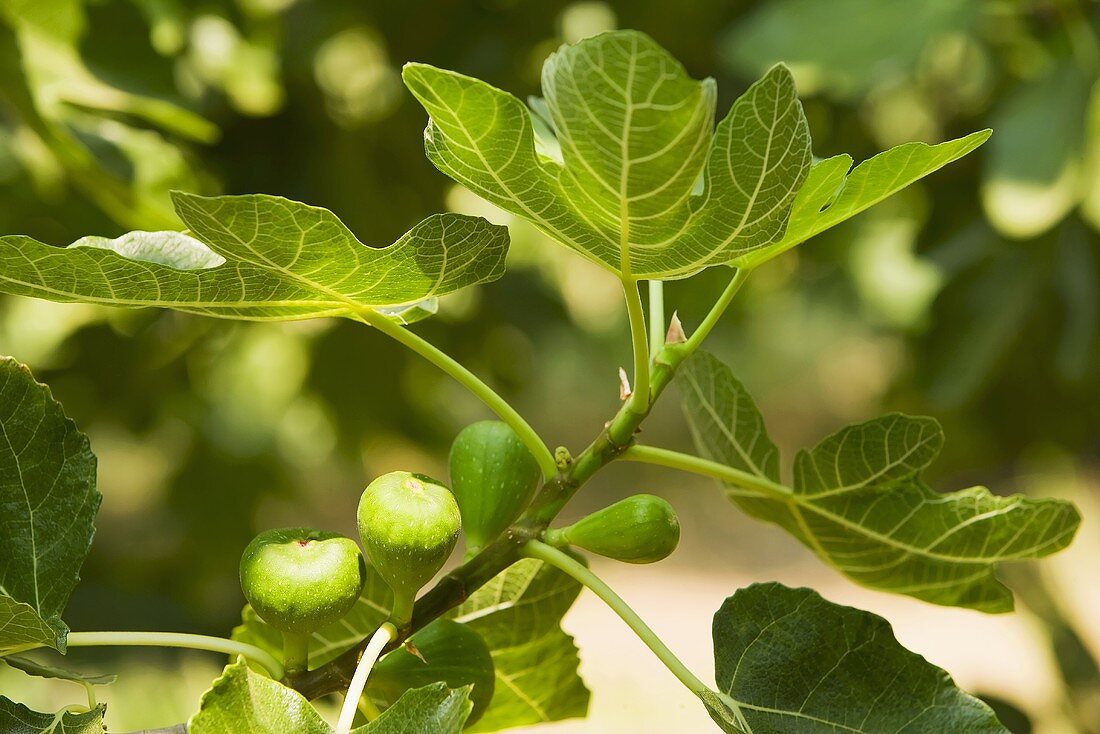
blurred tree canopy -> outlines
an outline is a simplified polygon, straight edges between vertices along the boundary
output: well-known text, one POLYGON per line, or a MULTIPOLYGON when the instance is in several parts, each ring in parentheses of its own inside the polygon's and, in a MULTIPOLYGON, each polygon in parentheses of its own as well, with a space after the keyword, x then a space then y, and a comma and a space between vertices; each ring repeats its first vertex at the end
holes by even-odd
MULTIPOLYGON (((388 241, 427 214, 451 207, 513 225, 511 273, 497 284, 444 300, 439 316, 416 328, 502 389, 553 441, 580 441, 569 429, 603 420, 617 400, 616 366, 630 354, 616 282, 448 181, 422 155, 424 114, 400 84, 400 66, 411 59, 462 71, 519 94, 536 93, 541 60, 558 45, 614 26, 649 32, 697 76, 718 77, 721 109, 775 60, 790 63, 800 85, 819 157, 849 151, 859 160, 906 139, 934 142, 988 126, 996 133, 984 150, 763 270, 715 336, 716 351, 730 358, 765 408, 780 444, 808 443, 845 420, 859 420, 883 408, 938 415, 952 437, 940 471, 978 480, 1008 477, 1036 451, 1095 462, 1100 440, 1100 5, 1079 1, 844 0, 548 2, 473 0, 370 3, 328 0, 0 0, 0 229, 64 245, 84 235, 179 227, 168 201, 169 190, 279 194, 332 209, 365 241, 388 241)), ((222 632, 239 618, 236 555, 258 528, 304 521, 349 531, 349 508, 368 477, 398 467, 443 473, 443 454, 454 433, 484 410, 416 357, 354 324, 235 325, 171 313, 108 310, 11 298, 0 301, 0 350, 31 364, 94 439, 107 503, 70 617, 85 627, 185 626, 222 632)), ((667 297, 691 329, 723 283, 724 274, 710 271, 686 286, 671 283, 667 297)), ((672 443, 683 436, 674 421, 664 429, 672 443)))

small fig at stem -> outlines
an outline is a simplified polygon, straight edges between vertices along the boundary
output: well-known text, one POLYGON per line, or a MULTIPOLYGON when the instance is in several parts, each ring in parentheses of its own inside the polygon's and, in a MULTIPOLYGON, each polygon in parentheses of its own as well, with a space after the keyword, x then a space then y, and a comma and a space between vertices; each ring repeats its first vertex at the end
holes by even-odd
POLYGON ((647 494, 640 494, 622 500, 589 515, 567 527, 547 530, 543 538, 549 545, 562 546, 572 545, 600 555, 631 563, 644 564, 662 560, 674 551, 680 539, 680 527, 674 508, 662 498, 647 494))

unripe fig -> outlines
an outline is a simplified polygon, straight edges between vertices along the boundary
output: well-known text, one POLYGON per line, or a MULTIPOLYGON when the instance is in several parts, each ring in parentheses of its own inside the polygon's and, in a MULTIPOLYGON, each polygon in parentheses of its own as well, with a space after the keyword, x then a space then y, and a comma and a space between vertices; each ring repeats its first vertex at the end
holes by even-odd
POLYGON ((680 539, 680 526, 674 510, 667 501, 653 495, 641 494, 621 500, 590 515, 565 528, 548 530, 545 534, 546 543, 557 546, 572 545, 600 555, 631 563, 651 563, 664 559, 674 551, 680 539))
POLYGON ((514 431, 505 423, 498 421, 482 421, 468 426, 460 432, 453 442, 449 459, 451 487, 461 512, 468 550, 474 552, 493 540, 513 522, 530 500, 542 475, 538 463, 514 431))
POLYGON ((391 619, 399 628, 408 622, 416 593, 441 569, 454 547, 461 527, 460 512, 454 497, 448 489, 429 477, 398 470, 376 478, 363 492, 358 509, 358 526, 363 546, 372 565, 393 590, 395 598, 391 619))
POLYGON ((338 534, 303 528, 285 528, 265 531, 256 536, 243 551, 240 568, 240 578, 243 592, 250 605, 265 622, 280 631, 307 634, 333 623, 345 616, 358 600, 365 582, 365 566, 362 554, 354 541, 338 534))
POLYGON ((256 536, 243 551, 240 567, 240 581, 245 598, 263 621, 284 634, 284 664, 288 672, 302 672, 307 669, 309 638, 313 632, 338 621, 346 615, 358 601, 367 577, 363 556, 355 542, 338 534, 303 528, 286 528, 265 531, 256 536))
POLYGON ((494 663, 488 646, 480 634, 468 626, 449 619, 438 619, 409 638, 415 654, 407 648, 398 648, 379 661, 371 673, 368 684, 367 693, 380 708, 389 708, 405 691, 443 681, 453 690, 472 685, 470 696, 473 707, 465 726, 471 726, 487 708, 493 696, 495 682, 494 663))

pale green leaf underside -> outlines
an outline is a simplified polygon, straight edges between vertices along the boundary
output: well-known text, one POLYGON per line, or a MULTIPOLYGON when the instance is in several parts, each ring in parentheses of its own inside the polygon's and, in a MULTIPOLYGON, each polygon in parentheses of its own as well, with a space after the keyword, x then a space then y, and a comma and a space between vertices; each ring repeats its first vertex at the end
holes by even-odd
POLYGON ((128 307, 154 306, 226 318, 257 320, 279 320, 351 315, 372 308, 400 319, 402 314, 418 318, 430 314, 432 307, 420 308, 422 303, 470 285, 497 279, 503 274, 508 238, 506 230, 476 218, 453 214, 435 215, 424 220, 388 248, 373 248, 363 245, 330 211, 277 197, 264 195, 206 197, 177 193, 173 196, 177 212, 190 234, 133 232, 116 239, 85 237, 66 248, 52 247, 23 236, 0 237, 0 291, 64 302, 85 302, 128 307))
MULTIPOLYGON (((306 698, 294 690, 251 670, 243 659, 228 666, 203 697, 199 710, 189 721, 189 734, 330 734, 333 730, 306 698)), ((470 705, 466 691, 451 691, 441 683, 408 692, 373 722, 354 730, 355 734, 404 734, 408 732, 431 732, 441 734, 458 734, 469 714, 470 705)))
POLYGON ((560 629, 560 621, 579 594, 580 586, 564 574, 532 558, 516 563, 473 594, 464 604, 452 611, 451 617, 466 624, 479 633, 489 646, 494 661, 496 681, 492 702, 482 718, 471 727, 470 732, 490 732, 513 727, 584 716, 587 712, 589 693, 577 672, 579 660, 573 639, 560 629))
POLYGON ((26 367, 10 358, 0 358, 0 535, 7 549, 0 556, 0 653, 25 645, 45 644, 63 651, 68 628, 61 620, 61 614, 78 579, 78 573, 89 548, 94 531, 93 523, 101 498, 96 488, 96 461, 86 437, 69 420, 46 386, 36 382, 26 367))
POLYGON ((716 680, 719 690, 738 702, 754 734, 944 734, 951 731, 972 734, 1010 734, 986 705, 957 688, 948 674, 898 643, 887 621, 869 612, 830 603, 810 589, 791 589, 772 582, 743 588, 725 602, 713 618, 716 680))
POLYGON ((52 714, 35 712, 23 705, 0 696, 0 734, 104 734, 103 719, 105 706, 101 705, 94 709, 81 713, 74 713, 62 711, 52 714))
POLYGON ((993 131, 981 130, 958 139, 934 145, 916 142, 902 144, 872 157, 851 170, 852 158, 846 154, 837 155, 814 163, 795 200, 785 233, 780 240, 745 257, 743 263, 749 266, 758 265, 875 205, 918 180, 967 155, 988 140, 993 131))
POLYGON ((726 366, 709 354, 699 353, 686 362, 679 377, 687 417, 700 454, 760 479, 726 485, 729 497, 752 516, 780 525, 836 569, 861 584, 939 604, 973 608, 988 612, 1004 612, 1013 609, 1012 593, 995 578, 996 564, 1043 557, 1069 545, 1081 519, 1073 505, 1059 500, 996 496, 981 486, 945 494, 933 491, 919 477, 940 452, 944 436, 935 419, 892 414, 843 429, 795 457, 793 488, 780 483, 776 448, 764 430, 763 420, 749 394, 726 366))
POLYGON ((538 152, 530 111, 515 97, 476 79, 421 64, 406 65, 404 81, 431 116, 425 134, 427 155, 439 169, 483 198, 529 221, 554 238, 611 271, 641 279, 683 278, 709 266, 730 263, 781 238, 789 211, 811 163, 808 128, 788 69, 777 65, 745 93, 715 130, 714 119, 716 92, 713 80, 693 81, 679 63, 649 37, 631 30, 603 34, 560 49, 545 62, 542 78, 544 101, 539 102, 542 151, 560 151, 561 163, 538 152), (548 134, 556 136, 556 147, 545 143, 548 134))

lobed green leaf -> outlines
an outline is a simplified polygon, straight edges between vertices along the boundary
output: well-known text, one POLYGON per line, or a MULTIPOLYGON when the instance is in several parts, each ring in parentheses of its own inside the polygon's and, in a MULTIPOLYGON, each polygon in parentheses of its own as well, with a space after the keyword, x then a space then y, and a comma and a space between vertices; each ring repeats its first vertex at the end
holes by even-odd
MULTIPOLYGON (((204 695, 199 710, 190 720, 187 731, 193 734, 331 734, 333 730, 306 698, 294 690, 255 672, 242 659, 228 666, 204 695)), ((452 691, 440 683, 409 691, 401 696, 394 705, 369 724, 354 729, 355 734, 404 734, 408 732, 430 732, 441 734, 459 734, 469 714, 471 706, 465 690, 452 691)))
POLYGON ((579 658, 573 639, 560 628, 560 621, 580 593, 580 585, 561 572, 537 560, 527 559, 515 564, 477 591, 463 604, 448 615, 478 632, 488 645, 492 655, 496 679, 493 698, 485 714, 470 728, 470 732, 490 732, 513 727, 586 716, 590 694, 578 674, 579 658))
POLYGON ((811 589, 790 589, 774 582, 740 589, 722 605, 713 620, 716 680, 720 691, 738 704, 754 734, 835 734, 839 732, 874 734, 942 734, 949 731, 973 734, 1010 734, 987 705, 957 688, 948 673, 898 644, 887 621, 869 612, 828 602, 811 589))
POLYGON ((60 616, 79 577, 79 569, 89 549, 94 532, 94 519, 102 497, 96 489, 96 459, 86 438, 67 417, 46 386, 36 382, 28 369, 13 359, 0 357, 0 537, 4 538, 5 552, 0 555, 0 655, 25 646, 47 645, 63 652, 68 629, 60 616))
POLYGON ((808 171, 811 155, 807 124, 788 69, 777 65, 737 100, 724 120, 714 129, 716 89, 713 80, 693 81, 675 59, 649 37, 633 30, 602 34, 561 48, 546 61, 541 79, 545 99, 534 103, 540 132, 537 140, 531 113, 517 98, 476 79, 422 64, 407 64, 403 80, 431 116, 425 135, 427 156, 443 172, 487 200, 531 222, 547 234, 614 273, 641 279, 683 278, 709 266, 734 263, 740 256, 780 239, 795 196, 808 171))
POLYGON ((795 458, 793 487, 780 483, 776 449, 765 431, 763 419, 750 396, 728 367, 709 354, 699 352, 684 364, 679 377, 690 428, 701 455, 745 473, 746 480, 726 484, 727 495, 750 515, 783 527, 825 561, 855 581, 871 588, 912 596, 932 603, 972 608, 987 612, 1008 612, 1014 607, 1011 591, 997 580, 995 571, 999 563, 1040 558, 1069 545, 1081 520, 1073 504, 1055 499, 1035 499, 1017 495, 1001 498, 982 486, 944 494, 927 487, 919 476, 941 452, 943 431, 934 419, 891 414, 838 431, 795 458))
POLYGON ((958 139, 934 145, 916 142, 902 144, 862 162, 851 171, 852 158, 846 154, 837 155, 814 163, 794 203, 785 233, 779 241, 748 254, 742 261, 744 266, 754 267, 849 219, 930 174, 970 153, 990 138, 992 130, 981 130, 958 139))
POLYGON ((506 229, 477 218, 447 213, 426 218, 388 248, 367 248, 328 210, 268 195, 204 197, 176 192, 173 196, 177 213, 189 232, 132 232, 115 239, 87 237, 61 249, 21 236, 0 237, 0 292, 67 302, 85 302, 128 307, 153 306, 231 319, 280 320, 349 315, 371 308, 404 322, 432 313, 432 299, 468 286, 497 279, 503 274, 508 238, 506 229))

